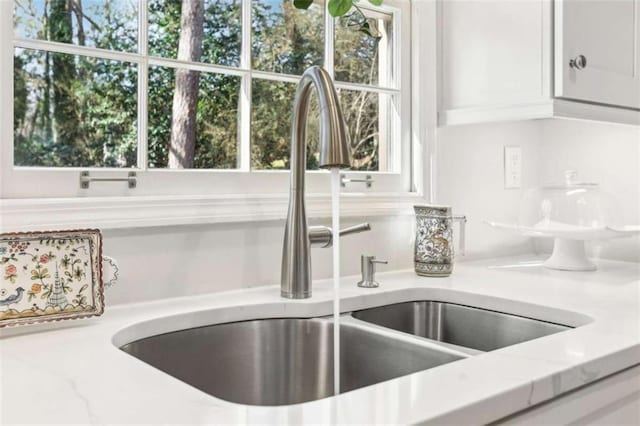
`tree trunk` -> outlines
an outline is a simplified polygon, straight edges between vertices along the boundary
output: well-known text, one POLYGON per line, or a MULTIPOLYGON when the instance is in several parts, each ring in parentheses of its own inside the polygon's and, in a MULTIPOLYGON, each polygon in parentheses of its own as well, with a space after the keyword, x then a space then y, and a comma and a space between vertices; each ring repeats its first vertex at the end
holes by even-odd
POLYGON ((72 9, 76 17, 77 25, 77 33, 78 43, 81 47, 86 45, 86 37, 84 29, 84 14, 82 5, 81 0, 71 0, 72 9))
MULTIPOLYGON (((79 123, 77 106, 72 87, 76 78, 76 69, 73 55, 59 54, 52 54, 53 112, 56 134, 56 143, 75 148, 80 152, 86 151, 86 147, 78 145, 78 137, 79 123)), ((48 23, 50 40, 58 42, 71 43, 73 35, 72 20, 72 14, 69 2, 65 0, 51 0, 51 10, 48 23)), ((70 152, 60 156, 64 165, 73 165, 74 154, 70 152)))
MULTIPOLYGON (((169 150, 169 168, 193 168, 196 134, 196 119, 199 79, 199 71, 179 69, 176 72, 172 112, 171 136, 169 150)), ((202 49, 204 11, 204 0, 183 0, 181 15, 181 29, 178 52, 178 59, 188 61, 200 61, 202 49)))

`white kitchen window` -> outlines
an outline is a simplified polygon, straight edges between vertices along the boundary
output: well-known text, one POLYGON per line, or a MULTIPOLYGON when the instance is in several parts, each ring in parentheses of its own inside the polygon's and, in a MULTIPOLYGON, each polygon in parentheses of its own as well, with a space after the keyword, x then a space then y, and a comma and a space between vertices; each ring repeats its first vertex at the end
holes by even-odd
MULTIPOLYGON (((200 1, 139 0, 15 0, 12 25, 2 25, 2 53, 2 83, 3 102, 2 151, 2 198, 193 195, 285 193, 288 185, 290 111, 296 84, 306 66, 322 65, 334 76, 352 138, 353 174, 373 174, 373 193, 407 193, 412 191, 411 163, 410 34, 409 2, 386 0, 384 8, 374 8, 366 2, 359 3, 379 41, 357 31, 352 18, 332 19, 320 0, 307 11, 294 10, 289 0, 208 0, 200 1), (137 173, 137 187, 131 190, 121 183, 95 183, 88 189, 79 188, 79 173, 85 169, 97 177, 124 177, 129 170, 137 173)), ((328 192, 328 173, 314 171, 317 156, 312 108, 308 148, 308 192, 328 192)), ((365 192, 365 186, 354 186, 347 191, 365 192)))

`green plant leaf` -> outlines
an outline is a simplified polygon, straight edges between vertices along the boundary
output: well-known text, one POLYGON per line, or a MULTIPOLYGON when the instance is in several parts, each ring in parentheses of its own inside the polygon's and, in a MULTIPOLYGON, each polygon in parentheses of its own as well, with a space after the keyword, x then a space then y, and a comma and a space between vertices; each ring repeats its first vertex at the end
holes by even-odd
POLYGON ((383 2, 383 0, 368 0, 370 3, 376 6, 381 6, 383 2))
POLYGON ((307 9, 313 4, 313 0, 294 0, 293 3, 294 7, 298 9, 307 9))
POLYGON ((328 7, 329 12, 333 17, 337 17, 342 16, 350 10, 353 5, 353 0, 329 0, 328 7))
POLYGON ((360 27, 358 31, 363 33, 370 37, 375 38, 375 37, 371 31, 371 29, 369 23, 365 22, 360 27))

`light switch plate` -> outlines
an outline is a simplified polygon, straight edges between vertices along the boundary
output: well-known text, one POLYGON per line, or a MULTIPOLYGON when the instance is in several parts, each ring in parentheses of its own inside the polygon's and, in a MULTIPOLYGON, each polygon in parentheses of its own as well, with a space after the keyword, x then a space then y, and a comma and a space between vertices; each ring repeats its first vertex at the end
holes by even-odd
POLYGON ((504 185, 505 189, 516 189, 521 187, 522 169, 522 150, 520 146, 504 146, 504 185))

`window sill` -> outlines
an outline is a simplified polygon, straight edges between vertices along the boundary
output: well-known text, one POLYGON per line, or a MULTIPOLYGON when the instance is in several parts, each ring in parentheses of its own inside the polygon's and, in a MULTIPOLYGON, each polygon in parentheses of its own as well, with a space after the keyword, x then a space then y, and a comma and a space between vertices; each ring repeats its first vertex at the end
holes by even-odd
MULTIPOLYGON (((86 228, 117 229, 218 223, 251 222, 281 220, 286 217, 288 198, 284 194, 254 195, 237 195, 149 197, 61 198, 15 199, 0 200, 0 232, 86 228)), ((341 195, 341 217, 405 215, 413 213, 412 205, 426 201, 419 193, 386 193, 376 194, 349 193, 341 195)), ((307 199, 307 211, 309 218, 328 218, 331 213, 330 197, 325 194, 308 194, 307 199)))

